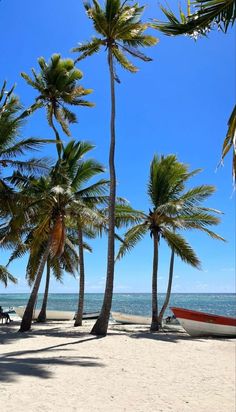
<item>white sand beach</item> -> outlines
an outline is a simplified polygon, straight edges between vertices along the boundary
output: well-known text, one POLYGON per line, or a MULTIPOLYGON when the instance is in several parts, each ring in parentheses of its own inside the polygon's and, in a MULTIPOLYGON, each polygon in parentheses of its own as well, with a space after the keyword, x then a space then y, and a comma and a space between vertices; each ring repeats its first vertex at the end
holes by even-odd
POLYGON ((235 339, 193 339, 184 333, 149 333, 148 327, 111 325, 106 338, 97 338, 89 334, 92 325, 87 322, 82 328, 74 328, 72 322, 52 322, 46 325, 34 324, 30 333, 18 334, 19 322, 9 325, 0 325, 0 412, 75 411, 83 412, 104 411, 161 412, 169 411, 180 412, 188 411, 224 412, 235 412, 235 339))

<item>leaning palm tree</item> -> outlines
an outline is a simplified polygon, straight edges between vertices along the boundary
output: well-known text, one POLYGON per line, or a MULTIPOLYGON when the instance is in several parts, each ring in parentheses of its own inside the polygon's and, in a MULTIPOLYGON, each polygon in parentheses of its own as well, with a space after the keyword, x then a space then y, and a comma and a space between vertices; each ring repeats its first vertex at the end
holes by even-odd
MULTIPOLYGON (((216 27, 226 34, 229 27, 234 25, 236 18, 236 0, 196 0, 192 2, 194 9, 194 13, 190 13, 190 7, 189 5, 187 16, 180 7, 180 16, 179 18, 169 9, 160 6, 167 19, 167 22, 161 22, 156 20, 152 26, 153 27, 158 30, 169 36, 183 35, 188 35, 196 40, 200 36, 207 36, 210 31, 216 27)), ((221 164, 227 154, 232 148, 233 152, 232 171, 234 185, 236 181, 236 106, 234 106, 228 122, 228 129, 223 144, 221 158, 221 164)))
MULTIPOLYGON (((45 265, 49 256, 52 259, 61 257, 65 248, 65 244, 68 243, 67 226, 67 217, 75 216, 75 214, 82 206, 84 198, 87 202, 91 196, 95 193, 95 198, 99 191, 99 186, 103 187, 104 183, 102 180, 88 187, 83 186, 88 179, 103 171, 103 167, 95 161, 80 159, 79 165, 77 169, 76 178, 80 185, 78 190, 74 191, 71 179, 71 172, 63 157, 56 164, 48 178, 33 179, 23 191, 22 201, 27 200, 27 210, 22 203, 22 214, 26 215, 26 227, 31 225, 30 234, 31 238, 30 249, 30 255, 27 270, 36 273, 33 287, 25 312, 23 316, 20 330, 25 331, 29 330, 31 326, 33 310, 45 265), (45 239, 45 245, 39 252, 39 239, 45 239)), ((80 157, 87 151, 91 149, 91 145, 87 144, 87 150, 85 143, 79 142, 76 147, 80 157)), ((72 142, 68 144, 71 146, 72 142)), ((67 146, 65 149, 67 153, 67 146)))
POLYGON ((158 313, 157 276, 158 272, 159 246, 161 239, 165 240, 170 248, 185 262, 197 268, 200 268, 200 262, 192 248, 180 234, 175 232, 180 229, 200 229, 216 239, 220 237, 206 227, 210 225, 217 224, 218 220, 213 214, 214 210, 198 206, 198 203, 214 192, 214 187, 206 185, 201 186, 188 191, 184 193, 185 182, 198 171, 188 172, 188 167, 184 164, 180 163, 174 155, 160 157, 154 156, 150 169, 150 175, 148 185, 148 196, 152 207, 148 214, 144 214, 142 222, 128 230, 124 238, 124 242, 121 246, 117 258, 121 258, 127 251, 131 250, 144 235, 149 232, 153 240, 153 261, 152 284, 152 317, 151 330, 155 331, 159 329, 160 325, 158 313))
POLYGON ((107 53, 110 78, 111 102, 110 139, 109 161, 110 183, 109 222, 107 262, 107 272, 106 285, 103 303, 100 315, 91 332, 92 334, 101 335, 106 335, 112 301, 114 276, 114 250, 115 210, 116 188, 116 178, 114 158, 115 158, 115 81, 120 82, 114 66, 116 62, 125 69, 133 73, 137 72, 137 67, 132 64, 126 56, 127 54, 147 62, 152 60, 138 50, 139 46, 152 46, 157 43, 157 39, 152 36, 144 34, 149 25, 141 22, 141 17, 144 7, 139 7, 137 3, 129 6, 126 1, 122 2, 119 0, 106 0, 103 9, 97 0, 93 0, 91 4, 86 1, 85 6, 88 17, 92 20, 94 28, 100 37, 95 37, 89 42, 81 45, 73 49, 74 52, 78 52, 79 56, 76 61, 81 60, 96 53, 104 46, 107 53))
POLYGON ((69 125, 77 122, 77 118, 74 112, 69 109, 70 106, 93 106, 93 104, 85 100, 84 97, 92 92, 92 90, 83 88, 78 82, 83 76, 82 72, 76 68, 72 59, 62 59, 59 54, 53 54, 48 64, 42 56, 38 60, 40 71, 38 74, 33 68, 32 71, 33 76, 32 78, 24 72, 21 74, 28 84, 34 88, 39 93, 34 104, 25 113, 30 113, 41 107, 45 107, 47 116, 48 123, 53 130, 56 138, 58 155, 60 156, 62 151, 61 140, 57 129, 54 123, 54 119, 59 123, 64 133, 68 136, 70 135, 69 125))

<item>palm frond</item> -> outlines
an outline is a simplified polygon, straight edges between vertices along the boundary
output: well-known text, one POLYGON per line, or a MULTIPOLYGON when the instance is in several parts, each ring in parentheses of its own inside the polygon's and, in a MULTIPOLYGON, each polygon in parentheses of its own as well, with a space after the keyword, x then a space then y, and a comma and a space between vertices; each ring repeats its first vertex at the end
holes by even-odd
POLYGON ((180 17, 178 18, 172 11, 160 6, 167 19, 167 22, 163 22, 155 21, 152 27, 170 36, 174 36, 184 34, 188 34, 196 38, 200 35, 204 36, 216 25, 221 30, 226 33, 229 26, 235 24, 236 14, 236 5, 235 0, 195 0, 192 4, 196 10, 195 13, 186 16, 180 8, 180 17))
POLYGON ((9 272, 5 266, 0 265, 0 282, 2 282, 6 288, 8 285, 9 281, 16 285, 17 281, 17 278, 16 278, 9 272))
POLYGON ((196 268, 200 269, 200 262, 194 251, 191 247, 181 235, 170 231, 168 229, 164 229, 162 233, 163 236, 167 242, 169 247, 174 250, 175 253, 185 262, 196 268))
POLYGON ((236 106, 235 106, 232 112, 228 122, 228 128, 226 136, 223 143, 221 159, 221 164, 223 164, 223 161, 225 157, 231 148, 232 148, 233 152, 232 171, 233 177, 233 182, 235 186, 236 178, 236 106))
POLYGON ((128 230, 125 235, 122 243, 119 249, 116 259, 120 259, 128 252, 135 247, 135 246, 144 236, 147 232, 148 230, 148 226, 144 223, 135 226, 128 230))
POLYGON ((93 38, 91 41, 78 46, 72 49, 72 53, 73 52, 79 53, 79 57, 74 61, 77 62, 84 59, 85 58, 91 56, 99 51, 102 45, 105 45, 105 42, 102 40, 98 38, 93 38))

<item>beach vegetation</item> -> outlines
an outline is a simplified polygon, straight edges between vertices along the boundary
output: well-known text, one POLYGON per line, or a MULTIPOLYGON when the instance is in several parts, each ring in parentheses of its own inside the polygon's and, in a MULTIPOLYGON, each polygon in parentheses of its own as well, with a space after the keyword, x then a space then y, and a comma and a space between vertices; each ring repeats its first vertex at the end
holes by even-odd
MULTIPOLYGON (((158 307, 158 280, 159 246, 161 239, 165 240, 170 249, 185 262, 196 268, 200 269, 200 261, 195 252, 179 231, 194 229, 198 229, 219 240, 220 236, 211 231, 208 227, 219 223, 219 219, 214 215, 221 212, 214 209, 202 206, 201 203, 215 191, 215 187, 208 185, 201 185, 188 190, 185 189, 186 182, 200 170, 195 170, 191 172, 188 171, 188 165, 179 162, 175 155, 159 156, 155 155, 151 164, 147 192, 151 207, 149 213, 143 214, 143 221, 129 229, 124 236, 124 241, 121 245, 117 256, 117 260, 121 258, 129 251, 149 232, 153 242, 153 260, 152 283, 152 314, 151 331, 159 330, 161 325, 159 316, 163 316, 164 306, 159 314, 158 307)), ((174 256, 172 256, 168 290, 167 297, 170 293, 173 272, 174 256)))
POLYGON ((101 179, 100 181, 86 187, 86 183, 90 178, 98 173, 103 172, 103 168, 99 163, 94 160, 84 160, 82 156, 94 147, 87 142, 77 142, 71 141, 65 148, 62 146, 63 153, 61 159, 58 160, 48 176, 39 180, 31 179, 22 190, 23 199, 27 199, 27 211, 23 208, 26 221, 30 228, 29 236, 30 238, 30 253, 27 270, 31 279, 31 272, 35 273, 35 278, 32 290, 22 321, 20 331, 27 331, 31 326, 32 316, 35 303, 43 272, 48 258, 52 259, 61 257, 65 249, 66 244, 72 245, 67 230, 67 218, 75 215, 79 216, 83 207, 93 198, 97 199, 99 193, 104 192, 104 187, 105 181, 101 179), (72 168, 68 171, 67 157, 72 150, 76 153, 77 159, 74 166, 74 180, 71 179, 72 168))

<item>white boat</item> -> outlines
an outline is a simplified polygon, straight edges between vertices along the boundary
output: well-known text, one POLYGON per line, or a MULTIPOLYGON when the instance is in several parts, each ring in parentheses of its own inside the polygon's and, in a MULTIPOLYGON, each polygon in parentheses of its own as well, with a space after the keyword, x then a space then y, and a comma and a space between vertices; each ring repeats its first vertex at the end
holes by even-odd
MULTIPOLYGON (((46 312, 46 316, 47 320, 73 320, 75 315, 75 312, 73 311, 65 311, 51 310, 47 310, 46 312)), ((25 308, 24 306, 20 306, 18 307, 14 307, 14 309, 17 315, 22 318, 25 310, 25 308)), ((31 319, 35 320, 37 319, 40 312, 40 310, 39 309, 35 309, 33 313, 33 318, 31 319)))
POLYGON ((150 325, 151 323, 151 318, 149 317, 140 316, 136 315, 127 314, 119 312, 113 312, 112 310, 111 315, 112 317, 116 322, 124 324, 133 324, 146 325, 150 325))
POLYGON ((173 307, 170 308, 182 326, 189 335, 194 336, 213 336, 236 337, 236 318, 227 317, 218 315, 195 311, 182 308, 173 307))

